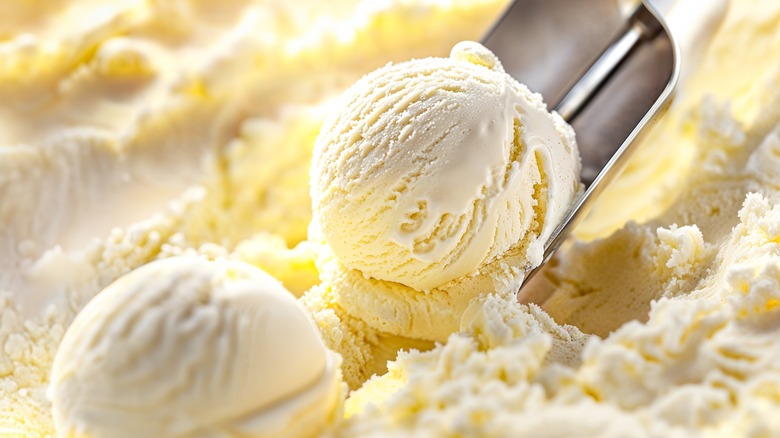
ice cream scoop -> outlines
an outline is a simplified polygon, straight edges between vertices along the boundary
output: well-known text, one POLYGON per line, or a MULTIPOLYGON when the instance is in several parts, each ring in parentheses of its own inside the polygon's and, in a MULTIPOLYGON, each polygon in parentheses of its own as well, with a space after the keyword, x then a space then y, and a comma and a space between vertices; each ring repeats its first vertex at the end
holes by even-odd
POLYGON ((517 245, 524 245, 527 257, 523 264, 531 267, 541 262, 543 243, 565 213, 580 188, 579 177, 580 164, 573 131, 557 114, 548 112, 541 98, 507 75, 495 55, 477 43, 465 42, 455 45, 449 58, 430 58, 389 65, 362 78, 344 96, 333 117, 326 120, 315 146, 311 178, 314 216, 332 250, 345 265, 376 279, 397 282, 424 292, 462 276, 473 275, 483 266, 517 245))
POLYGON ((212 261, 189 255, 156 261, 129 273, 106 288, 80 312, 65 335, 52 367, 50 394, 58 437, 238 437, 311 436, 322 431, 339 416, 343 384, 339 372, 340 357, 325 348, 312 322, 296 300, 273 277, 246 263, 223 260, 212 261))
POLYGON ((324 281, 330 284, 344 309, 377 329, 401 336, 441 340, 457 327, 457 319, 470 298, 485 292, 510 293, 519 285, 525 269, 541 264, 544 244, 580 192, 580 162, 573 131, 557 113, 549 113, 541 97, 507 75, 497 57, 479 43, 462 42, 454 47, 449 58, 428 58, 387 65, 362 78, 347 91, 324 124, 315 144, 311 174, 311 191, 314 217, 309 237, 315 241, 320 234, 335 257, 322 257, 319 268, 324 281))

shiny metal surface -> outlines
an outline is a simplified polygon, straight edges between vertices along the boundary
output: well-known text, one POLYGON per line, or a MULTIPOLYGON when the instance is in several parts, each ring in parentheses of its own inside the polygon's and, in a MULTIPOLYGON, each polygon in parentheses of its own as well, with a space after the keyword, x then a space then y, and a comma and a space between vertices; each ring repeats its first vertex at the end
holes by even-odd
POLYGON ((619 66, 640 41, 642 36, 641 28, 636 25, 631 27, 612 44, 606 50, 558 104, 555 110, 566 120, 573 120, 600 88, 604 82, 619 66))
MULTIPOLYGON (((618 0, 516 0, 482 41, 500 58, 507 72, 534 91, 541 93, 550 107, 558 109, 575 130, 583 165, 582 180, 587 188, 546 244, 544 263, 548 260, 578 220, 586 214, 589 206, 608 183, 618 174, 638 142, 650 126, 669 105, 679 74, 679 57, 676 43, 662 19, 646 1, 642 1, 631 14, 625 14, 619 9, 618 0)), ((526 281, 537 272, 538 268, 527 273, 526 281)))

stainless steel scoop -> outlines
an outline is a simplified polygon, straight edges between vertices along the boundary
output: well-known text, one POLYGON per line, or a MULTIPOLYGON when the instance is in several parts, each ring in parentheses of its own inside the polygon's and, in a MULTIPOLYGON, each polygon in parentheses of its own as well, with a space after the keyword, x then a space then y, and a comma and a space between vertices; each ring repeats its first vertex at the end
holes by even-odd
MULTIPOLYGON (((483 44, 496 54, 509 74, 543 96, 548 105, 558 111, 574 128, 582 161, 582 179, 586 189, 545 245, 543 266, 606 185, 619 173, 642 136, 669 105, 679 74, 679 52, 676 42, 658 12, 645 1, 639 2, 628 15, 616 0, 515 0, 483 40, 483 44)), ((526 273, 526 283, 538 270, 541 266, 526 273)))

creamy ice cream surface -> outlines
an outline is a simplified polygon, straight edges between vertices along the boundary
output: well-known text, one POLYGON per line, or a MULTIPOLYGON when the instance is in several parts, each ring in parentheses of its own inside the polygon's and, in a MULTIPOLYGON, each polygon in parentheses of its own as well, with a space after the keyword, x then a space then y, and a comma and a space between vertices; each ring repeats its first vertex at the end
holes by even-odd
MULTIPOLYGON (((778 258, 777 231, 780 224, 777 177, 780 172, 777 156, 780 103, 777 97, 780 7, 776 1, 732 2, 726 19, 677 103, 639 151, 636 158, 600 201, 596 218, 624 215, 639 193, 654 193, 653 202, 646 201, 638 217, 649 222, 625 224, 602 239, 575 243, 564 249, 536 279, 553 294, 543 303, 543 314, 532 306, 516 314, 483 307, 489 327, 464 320, 461 332, 429 352, 401 354, 387 374, 370 380, 347 401, 347 436, 427 436, 432 435, 665 437, 778 436, 778 387, 778 258), (564 339, 554 327, 530 330, 485 347, 485 333, 513 333, 519 321, 541 321, 540 314, 592 334, 578 354, 579 365, 561 358, 555 351, 578 352, 580 336, 564 339)), ((589 223, 588 231, 605 224, 589 223)))
POLYGON ((46 393, 54 357, 66 329, 89 300, 122 275, 156 259, 185 255, 229 258, 255 264, 279 277, 292 292, 300 294, 319 279, 313 260, 297 243, 305 239, 311 214, 308 177, 313 142, 334 97, 366 73, 390 61, 445 54, 459 40, 478 38, 505 4, 505 0, 404 2, 233 0, 222 2, 176 0, 171 2, 74 0, 66 2, 3 2, 0 10, 0 219, 0 437, 47 437, 56 433, 46 393))
POLYGON ((424 292, 461 277, 478 273, 479 268, 519 246, 527 254, 520 267, 537 266, 541 261, 543 243, 568 209, 579 189, 579 159, 572 129, 555 113, 549 113, 540 98, 506 74, 496 56, 478 43, 462 42, 454 47, 449 58, 430 58, 389 65, 364 77, 345 93, 335 115, 326 120, 316 144, 312 166, 312 197, 315 220, 335 254, 347 266, 379 280, 394 281, 424 292))
POLYGON ((275 279, 249 264, 223 260, 210 261, 201 257, 183 256, 152 262, 122 277, 99 294, 79 314, 66 333, 53 363, 50 394, 58 437, 196 437, 221 436, 230 437, 314 436, 338 421, 343 395, 338 356, 325 348, 313 324, 300 305, 275 279))
POLYGON ((309 238, 314 241, 324 240, 318 266, 324 283, 331 287, 338 303, 346 312, 382 332, 419 339, 442 341, 457 328, 458 321, 469 300, 483 293, 511 294, 519 285, 525 269, 540 264, 544 244, 582 188, 579 179, 580 162, 573 131, 557 114, 548 112, 540 97, 507 75, 495 55, 478 43, 462 42, 453 47, 449 58, 429 58, 388 65, 362 78, 343 95, 332 116, 327 119, 315 144, 311 179, 314 216, 309 238))
MULTIPOLYGON (((534 295, 546 301, 522 306, 508 293, 522 275, 526 254, 524 227, 536 220, 508 222, 490 206, 522 194, 501 178, 537 182, 545 170, 551 189, 563 188, 545 166, 554 151, 537 148, 541 157, 522 155, 538 144, 532 132, 561 126, 551 117, 528 121, 538 101, 504 79, 494 58, 476 46, 461 46, 447 58, 457 41, 478 39, 507 2, 503 0, 319 1, 237 0, 113 1, 71 0, 67 2, 0 2, 0 327, 0 437, 25 438, 140 431, 133 436, 305 434, 368 437, 462 436, 749 437, 780 436, 779 299, 780 157, 780 4, 775 0, 731 1, 726 17, 668 110, 574 236, 534 280, 534 295), (502 97, 520 103, 518 136, 526 147, 455 149, 458 139, 499 138, 509 129, 502 97), (483 228, 425 228, 456 201, 482 206, 468 217, 483 228), (313 195, 354 214, 313 220, 309 174, 324 182, 313 195), (330 169, 309 169, 319 133, 349 145, 316 165, 330 169), (395 188, 410 164, 413 170, 391 209, 383 211, 374 203, 395 188), (449 119, 435 118, 425 103, 446 102, 455 106, 449 119), (388 264, 372 254, 381 235, 388 247, 388 264), (421 140, 422 150, 399 150, 403 136, 421 140), (331 248, 337 223, 354 228, 331 248), (339 371, 353 390, 341 406, 339 371), (374 88, 352 88, 352 102, 338 99, 357 80, 374 88), (428 216, 414 215, 420 198, 427 201, 428 216), (502 231, 489 239, 478 232, 488 225, 502 231), (468 157, 453 167, 438 157, 468 157), (416 80, 403 73, 410 64, 420 74, 416 80), (280 351, 300 358, 279 363, 280 351), (368 129, 373 121, 387 124, 382 131, 368 129), (363 121, 347 129, 350 113, 363 121), (250 265, 267 270, 286 288, 250 265), (397 78, 409 92, 391 87, 397 78), (104 429, 129 424, 119 432, 104 429)), ((528 202, 518 198, 509 208, 527 209, 528 202)))

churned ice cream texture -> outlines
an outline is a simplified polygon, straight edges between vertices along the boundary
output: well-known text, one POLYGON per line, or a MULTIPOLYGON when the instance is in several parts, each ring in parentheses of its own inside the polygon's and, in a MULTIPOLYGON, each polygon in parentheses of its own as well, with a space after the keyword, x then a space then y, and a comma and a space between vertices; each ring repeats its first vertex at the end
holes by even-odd
POLYGON ((539 94, 535 94, 506 74, 495 55, 476 42, 460 42, 452 50, 449 58, 429 58, 388 65, 364 77, 348 90, 325 123, 315 145, 311 174, 313 217, 310 239, 324 238, 320 266, 322 278, 343 310, 379 331, 408 338, 442 341, 457 328, 459 317, 472 297, 491 291, 503 295, 514 293, 522 280, 525 269, 541 263, 544 244, 581 190, 579 179, 580 162, 573 131, 557 113, 549 113, 539 94))
POLYGON ((566 246, 537 278, 551 293, 540 314, 533 305, 516 313, 483 309, 488 324, 463 320, 462 331, 431 351, 402 353, 384 376, 371 379, 348 399, 345 436, 425 436, 429 435, 532 436, 777 436, 780 430, 777 419, 780 373, 778 369, 778 255, 777 232, 780 221, 777 150, 780 109, 777 56, 768 61, 766 53, 779 54, 780 4, 772 1, 733 2, 719 32, 670 113, 649 137, 637 159, 604 195, 599 216, 624 214, 621 201, 642 192, 672 199, 649 203, 640 214, 653 218, 645 223, 630 222, 601 239, 566 246), (530 323, 551 317, 559 324, 569 323, 594 337, 565 339, 557 330, 530 323), (578 357, 580 364, 554 359, 561 346, 578 357), (518 331, 523 326, 522 336, 494 336, 518 331), (684 161, 664 170, 662 162, 684 161))
POLYGON ((457 41, 478 38, 506 2, 486 0, 295 3, 237 0, 213 4, 199 1, 95 3, 77 0, 63 3, 9 2, 0 4, 0 76, 0 168, 0 241, 0 435, 12 437, 56 436, 51 404, 47 399, 53 360, 65 331, 88 300, 123 275, 154 260, 183 255, 242 261, 268 269, 297 295, 323 279, 301 298, 327 344, 342 353, 344 380, 357 388, 346 401, 345 418, 334 433, 343 436, 709 436, 780 436, 777 311, 778 171, 780 4, 774 0, 731 1, 727 17, 673 105, 576 233, 583 240, 565 247, 535 279, 550 297, 540 306, 518 304, 507 296, 485 295, 472 300, 440 344, 379 331, 341 307, 330 277, 370 290, 363 275, 353 276, 315 234, 303 245, 311 212, 307 177, 314 140, 337 95, 364 74, 389 62, 446 54, 457 41), (176 190, 203 182, 179 197, 176 190))
POLYGON ((50 394, 57 437, 205 437, 209 436, 262 437, 282 436, 303 437, 316 436, 338 421, 344 391, 339 369, 340 357, 325 348, 315 326, 299 303, 273 277, 246 263, 221 259, 214 261, 194 256, 179 256, 153 262, 123 276, 104 290, 82 310, 64 335, 52 368, 50 394))
POLYGON ((401 2, 291 2, 272 0, 232 0, 217 3, 189 0, 168 2, 75 0, 67 2, 8 2, 0 4, 0 206, 0 399, 0 436, 43 437, 56 435, 50 403, 45 395, 56 350, 73 319, 92 297, 125 273, 157 259, 187 254, 229 258, 257 265, 278 277, 289 290, 298 296, 320 279, 304 240, 311 215, 308 178, 312 145, 333 98, 364 74, 389 62, 445 53, 459 40, 478 38, 505 4, 505 0, 401 2))

